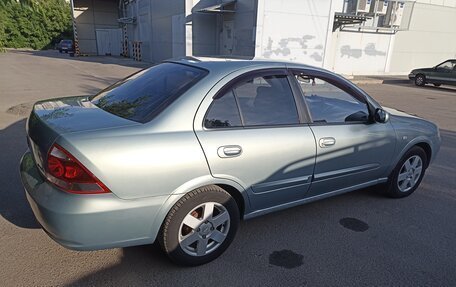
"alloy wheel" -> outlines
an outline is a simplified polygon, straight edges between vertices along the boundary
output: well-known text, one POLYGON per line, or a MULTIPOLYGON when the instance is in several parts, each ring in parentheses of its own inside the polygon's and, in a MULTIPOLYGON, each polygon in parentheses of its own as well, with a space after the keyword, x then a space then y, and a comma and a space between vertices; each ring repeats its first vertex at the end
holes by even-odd
POLYGON ((399 173, 398 177, 397 182, 398 189, 402 192, 407 192, 411 190, 415 186, 419 180, 423 169, 423 161, 419 156, 415 155, 406 160, 402 166, 399 173))
POLYGON ((415 81, 416 85, 420 86, 424 85, 424 81, 425 81, 423 76, 419 75, 420 76, 417 76, 415 81))
POLYGON ((225 240, 228 234, 230 227, 230 215, 227 209, 221 204, 214 202, 206 202, 196 207, 185 216, 180 226, 179 233, 179 244, 183 251, 189 255, 194 256, 204 256, 216 250, 225 240))

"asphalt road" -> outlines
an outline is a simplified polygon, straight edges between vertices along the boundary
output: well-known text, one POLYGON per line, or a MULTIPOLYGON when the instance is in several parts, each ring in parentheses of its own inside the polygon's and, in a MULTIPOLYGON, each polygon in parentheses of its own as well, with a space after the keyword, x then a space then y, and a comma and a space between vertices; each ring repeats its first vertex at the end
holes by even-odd
POLYGON ((78 252, 67 250, 52 241, 38 226, 26 201, 18 173, 18 161, 26 149, 25 130, 25 117, 32 101, 51 97, 90 94, 138 69, 138 64, 129 60, 96 57, 75 59, 52 51, 45 52, 18 51, 0 54, 0 269, 0 286, 58 286, 63 285, 86 286, 145 286, 347 286, 385 285, 392 286, 455 286, 456 279, 456 89, 445 87, 433 87, 417 88, 403 81, 392 79, 383 84, 361 86, 381 103, 432 120, 440 126, 443 144, 437 159, 429 169, 419 189, 410 197, 397 200, 386 198, 371 189, 358 191, 243 222, 232 246, 218 260, 201 267, 183 268, 172 265, 155 246, 146 246, 90 252, 78 252))

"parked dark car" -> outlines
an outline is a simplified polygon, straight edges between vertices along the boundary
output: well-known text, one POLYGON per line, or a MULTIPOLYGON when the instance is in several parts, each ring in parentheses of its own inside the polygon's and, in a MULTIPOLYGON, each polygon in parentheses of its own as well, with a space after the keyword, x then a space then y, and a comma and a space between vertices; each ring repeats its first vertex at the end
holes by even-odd
POLYGON ((65 53, 72 52, 74 51, 74 47, 73 42, 72 40, 61 40, 57 46, 58 49, 60 53, 65 52, 65 53))
POLYGON ((439 86, 443 84, 450 85, 456 85, 456 59, 449 59, 438 65, 434 67, 430 68, 425 68, 415 69, 410 72, 409 77, 410 80, 414 80, 415 85, 419 86, 423 86, 426 84, 432 84, 435 86, 439 86))

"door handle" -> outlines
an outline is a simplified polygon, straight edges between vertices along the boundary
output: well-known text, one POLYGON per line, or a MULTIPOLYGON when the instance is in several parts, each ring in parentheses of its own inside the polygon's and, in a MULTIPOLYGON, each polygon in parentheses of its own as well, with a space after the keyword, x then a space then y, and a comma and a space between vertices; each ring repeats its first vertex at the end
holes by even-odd
POLYGON ((232 145, 228 146, 222 146, 218 148, 217 152, 219 157, 222 158, 234 157, 239 156, 242 152, 242 148, 239 146, 235 145, 232 145))
POLYGON ((319 146, 323 148, 328 147, 335 145, 336 141, 335 138, 329 137, 324 137, 326 138, 321 138, 319 141, 319 146))

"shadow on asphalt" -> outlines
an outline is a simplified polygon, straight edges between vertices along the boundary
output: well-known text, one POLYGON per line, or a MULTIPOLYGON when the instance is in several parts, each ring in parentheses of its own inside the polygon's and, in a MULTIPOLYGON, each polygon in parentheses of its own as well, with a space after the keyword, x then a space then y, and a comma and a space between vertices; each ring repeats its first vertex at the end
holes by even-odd
MULTIPOLYGON (((428 197, 427 191, 434 190, 442 191, 454 185, 456 179, 449 179, 446 175, 455 173, 456 151, 456 132, 441 129, 442 149, 438 157, 428 172, 417 195, 411 197, 407 200, 395 200, 384 198, 378 188, 366 189, 274 213, 242 223, 240 230, 233 244, 221 258, 209 264, 194 268, 182 268, 171 263, 156 244, 151 245, 123 248, 119 263, 101 269, 77 279, 68 285, 73 286, 134 285, 152 285, 158 282, 178 282, 189 285, 198 283, 199 274, 217 274, 207 280, 236 284, 235 278, 249 276, 249 268, 262 273, 272 268, 267 256, 284 250, 288 252, 288 248, 295 251, 297 256, 304 256, 305 265, 311 264, 312 260, 318 256, 332 258, 327 249, 336 241, 343 245, 344 234, 338 222, 340 216, 349 217, 356 215, 360 206, 381 206, 387 213, 366 213, 361 219, 366 221, 375 228, 382 224, 384 217, 402 207, 416 204, 420 197, 428 197), (284 234, 292 236, 302 236, 302 232, 307 233, 305 246, 309 245, 309 249, 305 248, 297 249, 289 246, 289 240, 284 234), (334 230, 336 239, 332 240, 327 239, 317 243, 325 234, 317 230, 334 230), (293 228, 284 222, 291 218, 298 227, 293 228), (233 276, 232 271, 237 269, 244 273, 233 276), (220 268, 226 268, 226 272, 219 273, 220 268)), ((18 171, 18 167, 21 156, 27 148, 25 130, 26 119, 22 119, 0 131, 0 148, 2 152, 2 163, 0 177, 0 215, 14 225, 24 228, 39 228, 25 198, 18 171)), ((337 255, 346 262, 356 261, 350 251, 340 248, 337 255)), ((421 216, 421 209, 409 209, 409 216, 421 216)), ((365 244, 371 244, 374 237, 365 237, 365 244)), ((392 247, 395 252, 400 252, 396 247, 392 247)), ((446 195, 439 191, 440 196, 446 195)), ((442 224, 435 223, 426 226, 442 224)), ((286 262, 287 258, 280 259, 286 262)))
MULTIPOLYGON (((456 150, 456 132, 441 130, 442 142, 442 150, 436 160, 428 171, 417 195, 404 199, 391 199, 384 196, 380 187, 375 187, 356 191, 343 195, 273 213, 241 223, 240 231, 230 248, 218 259, 211 263, 199 267, 187 268, 180 267, 171 263, 160 249, 158 244, 124 248, 119 263, 80 278, 70 283, 69 286, 101 286, 110 282, 114 284, 154 285, 158 282, 176 282, 180 280, 188 280, 181 284, 195 285, 200 274, 220 274, 211 280, 223 282, 228 286, 233 283, 232 269, 239 269, 234 277, 245 278, 253 276, 248 270, 252 267, 255 271, 268 272, 271 267, 267 260, 267 254, 260 254, 262 249, 257 246, 264 246, 273 254, 275 249, 289 248, 287 234, 291 236, 297 236, 296 231, 284 222, 292 217, 296 224, 302 224, 302 230, 317 228, 322 224, 327 228, 339 230, 339 226, 327 215, 337 212, 349 215, 356 214, 360 206, 373 205, 382 211, 379 215, 378 210, 372 210, 370 221, 376 229, 379 225, 386 224, 386 228, 391 234, 395 233, 385 220, 400 209, 410 205, 419 207, 423 195, 426 199, 432 196, 431 190, 438 190, 442 192, 454 183, 448 181, 447 175, 455 172, 456 150), (255 267, 250 266, 254 256, 255 267), (442 190, 439 185, 429 183, 442 183, 442 190), (226 274, 219 271, 222 269, 226 270, 226 274), (268 235, 270 231, 274 232, 268 235)), ((308 245, 313 241, 322 241, 313 246, 318 249, 308 252, 314 252, 320 256, 334 256, 325 253, 329 252, 325 242, 329 244, 338 239, 320 238, 321 234, 314 234, 310 232, 305 240, 310 240, 303 245, 308 245)), ((338 250, 338 256, 342 258, 345 263, 360 260, 348 250, 338 250)), ((405 214, 412 217, 418 217, 423 216, 421 209, 410 208, 405 214)), ((370 240, 376 240, 376 236, 384 236, 378 240, 387 240, 390 235, 382 233, 365 240, 364 244, 374 244, 370 240)), ((306 264, 313 260, 310 254, 303 253, 306 264)), ((407 249, 399 250, 393 247, 394 252, 407 254, 407 249)), ((367 247, 359 246, 360 250, 367 247)))
MULTIPOLYGON (((296 249, 289 246, 289 236, 299 236, 295 228, 283 222, 293 219, 294 225, 298 225, 307 219, 308 223, 301 228, 305 228, 309 225, 319 229, 318 225, 323 224, 336 232, 342 232, 343 227, 339 226, 338 220, 329 220, 326 213, 343 205, 347 210, 347 214, 351 214, 350 210, 355 210, 361 202, 389 201, 378 189, 371 188, 353 192, 348 195, 344 195, 280 211, 241 223, 240 228, 233 243, 221 257, 205 265, 194 267, 184 267, 173 264, 162 251, 158 244, 122 248, 122 253, 119 263, 84 276, 67 284, 66 286, 97 286, 114 285, 125 286, 129 285, 140 286, 195 286, 204 281, 204 286, 214 285, 218 282, 223 286, 278 286, 266 283, 269 273, 274 267, 273 273, 287 271, 295 269, 295 274, 301 274, 304 279, 308 262, 313 258, 330 255, 320 253, 320 249, 312 250, 319 255, 308 254, 302 249, 296 249), (276 253, 282 253, 279 264, 272 262, 271 257, 276 253), (295 257, 300 257, 304 264, 295 264, 295 257), (321 216, 329 221, 323 223, 312 219, 320 220, 321 216), (204 274, 212 274, 209 278, 204 274)), ((325 238, 319 238, 320 234, 311 232, 304 240, 316 242, 325 238)), ((339 250, 340 256, 349 259, 352 254, 346 250, 339 250)), ((322 244, 321 249, 326 250, 326 245, 322 244)), ((309 242, 303 242, 304 247, 309 242)))
POLYGON ((91 96, 96 94, 100 92, 100 91, 117 82, 123 80, 123 79, 116 78, 112 77, 95 77, 91 75, 81 74, 78 75, 84 80, 79 85, 80 89, 84 90, 85 95, 89 95, 91 96), (100 83, 102 87, 100 90, 100 83))
MULTIPOLYGON (((245 281, 246 285, 263 285, 268 283, 268 277, 258 275, 267 272, 282 274, 281 267, 274 266, 268 259, 273 254, 280 252, 285 255, 289 253, 304 259, 304 266, 297 265, 297 272, 292 273, 311 278, 320 274, 311 267, 319 262, 317 258, 327 258, 337 266, 350 263, 346 271, 357 270, 357 264, 367 264, 363 260, 372 246, 387 242, 379 248, 387 248, 383 261, 376 261, 379 269, 389 265, 396 255, 409 256, 406 249, 401 249, 389 238, 399 233, 390 230, 396 226, 402 233, 404 223, 409 227, 408 217, 429 221, 422 224, 420 228, 442 228, 441 216, 432 217, 424 216, 420 206, 438 191, 436 199, 440 209, 446 209, 448 204, 454 196, 447 186, 455 186, 455 179, 449 179, 447 175, 456 173, 456 133, 452 131, 442 130, 442 150, 427 174, 417 194, 404 200, 394 200, 383 197, 379 188, 370 188, 277 212, 241 223, 240 231, 232 245, 218 260, 202 266, 191 268, 182 268, 171 263, 156 244, 124 248, 118 262, 78 278, 68 284, 72 286, 138 285, 139 286, 176 283, 176 285, 198 285, 201 274, 214 274, 205 281, 214 284, 225 281, 227 285, 233 286, 245 281), (339 224, 340 218, 353 218, 367 222, 371 228, 362 235, 356 235, 339 224), (351 241, 355 242, 356 252, 362 252, 359 258, 347 244, 351 241), (395 218, 398 211, 413 206, 400 215, 406 218, 395 218), (288 235, 301 238, 297 243, 289 240, 288 235), (291 218, 295 227, 285 224, 291 218), (242 272, 234 277, 233 272, 242 272)), ((2 168, 0 176, 0 215, 14 225, 24 228, 39 228, 24 195, 18 169, 20 157, 27 148, 25 133, 25 118, 0 131, 0 147, 2 151, 2 168)), ((428 245, 427 237, 420 237, 421 232, 429 232, 416 229, 404 229, 408 235, 412 231, 414 240, 423 240, 428 245)), ((451 237, 447 236, 439 244, 447 244, 451 237)), ((284 256, 280 261, 287 263, 288 258, 284 256)), ((328 275, 337 271, 330 269, 328 275)), ((441 250, 434 247, 433 252, 441 250)), ((426 207, 434 210, 435 206, 426 207)))
POLYGON ((383 80, 382 84, 400 86, 411 88, 422 89, 427 89, 430 91, 434 91, 451 92, 456 93, 456 87, 451 86, 447 85, 443 85, 438 87, 430 84, 423 86, 417 86, 412 82, 408 80, 400 79, 385 79, 387 80, 383 80))
MULTIPOLYGON (((343 206, 349 209, 355 209, 360 202, 369 201, 390 201, 383 194, 380 188, 375 187, 356 191, 343 195, 276 212, 250 220, 242 222, 239 230, 233 243, 221 257, 212 262, 205 265, 194 267, 184 267, 173 264, 163 252, 157 242, 151 245, 136 246, 123 248, 119 263, 93 273, 84 276, 68 284, 67 286, 87 286, 120 285, 153 286, 160 282, 165 286, 172 282, 176 286, 195 286, 198 282, 199 274, 218 274, 207 280, 218 282, 223 282, 223 286, 234 286, 239 285, 243 278, 252 276, 249 272, 249 258, 253 257, 260 262, 254 268, 266 271, 274 265, 267 257, 275 253, 286 251, 285 255, 290 254, 281 258, 285 269, 289 261, 293 264, 294 256, 305 257, 290 251, 287 244, 288 238, 283 234, 294 234, 295 230, 291 229, 288 224, 283 224, 284 220, 292 218, 302 221, 308 218, 318 218, 331 209, 343 206), (270 254, 253 251, 258 246, 264 246, 271 252, 270 254), (233 269, 241 269, 237 273, 233 276, 233 269), (278 249, 276 245, 282 246, 278 249)), ((326 222, 327 225, 332 225, 334 229, 339 229, 338 222, 326 222)), ((321 223, 316 222, 309 223, 314 226, 321 223)), ((300 263, 291 269, 301 267, 300 263)), ((342 250, 341 254, 347 252, 342 250)))
POLYGON ((26 199, 20 178, 19 171, 19 163, 22 156, 27 149, 25 128, 26 120, 22 119, 9 126, 4 129, 0 130, 0 148, 2 156, 2 162, 0 168, 0 215, 11 223, 19 227, 26 228, 40 228, 38 225, 26 199))

